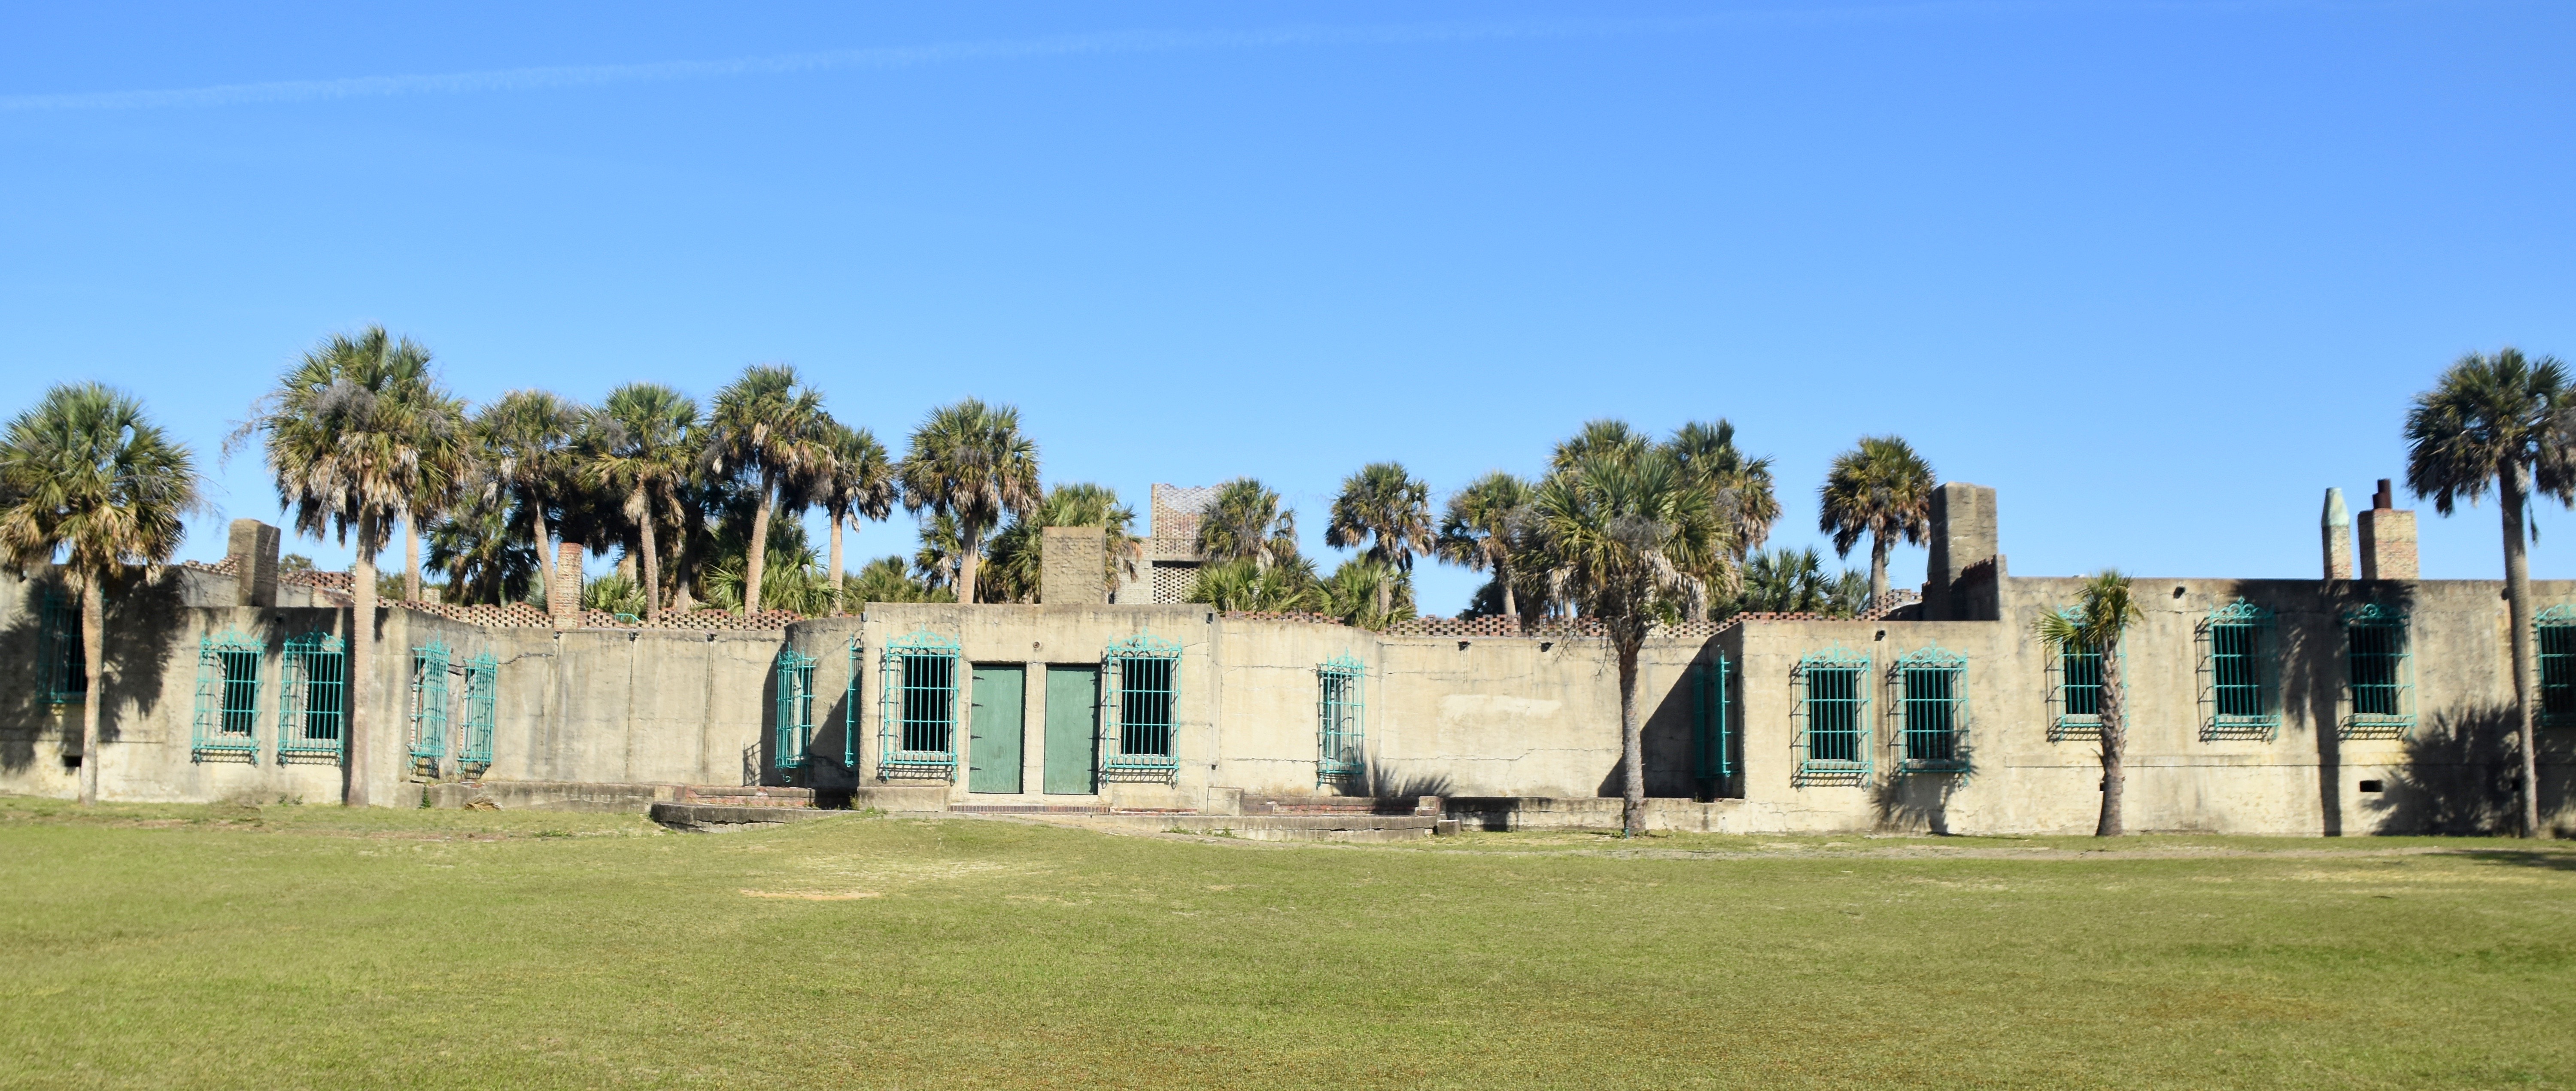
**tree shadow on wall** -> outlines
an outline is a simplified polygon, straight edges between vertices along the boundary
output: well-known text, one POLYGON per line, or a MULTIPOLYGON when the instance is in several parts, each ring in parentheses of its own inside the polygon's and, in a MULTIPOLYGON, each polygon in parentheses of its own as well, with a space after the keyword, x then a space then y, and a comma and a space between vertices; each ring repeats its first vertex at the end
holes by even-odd
MULTIPOLYGON (((2405 745, 2405 761, 2378 798, 2365 804, 2384 817, 2379 829, 2388 834, 2489 835, 2514 832, 2519 823, 2518 787, 2519 763, 2513 739, 2519 725, 2513 706, 2445 710, 2424 718, 2405 745)), ((2567 761, 2570 740, 2544 731, 2540 738, 2543 773, 2539 803, 2543 815, 2559 813, 2570 803, 2568 778, 2547 776, 2551 765, 2567 761)))
POLYGON ((2346 691, 2346 617, 2372 604, 2403 617, 2412 617, 2417 600, 2412 582, 2340 580, 2326 582, 2320 602, 2321 617, 2303 619, 2297 611, 2282 610, 2279 618, 2279 678, 2284 730, 2303 722, 2313 730, 2323 834, 2338 837, 2345 831, 2344 764, 2340 718, 2346 691))
POLYGON ((1906 772, 1880 778, 1871 790, 1875 827, 1881 830, 1899 832, 1926 831, 1939 835, 1952 834, 1947 822, 1947 807, 1970 775, 1964 772, 1906 772))
POLYGON ((1410 813, 1421 796, 1448 797, 1454 793, 1454 783, 1447 774, 1399 775, 1394 769, 1370 756, 1360 756, 1354 762, 1349 776, 1337 784, 1338 792, 1345 797, 1372 799, 1380 805, 1373 809, 1379 813, 1410 813))
MULTIPOLYGON (((180 600, 172 573, 153 584, 132 577, 112 583, 106 607, 100 738, 103 745, 121 740, 118 710, 131 705, 138 720, 149 719, 161 704, 166 671, 194 671, 194 657, 176 658, 181 632, 180 600)), ((41 740, 59 735, 64 749, 76 748, 83 705, 78 701, 55 705, 48 682, 41 604, 46 593, 70 594, 49 577, 25 583, 23 601, 36 607, 19 611, 0 631, 0 731, 0 769, 22 773, 36 762, 41 740)))
MULTIPOLYGON (((1700 793, 1692 756, 1694 671, 1700 668, 1695 664, 1667 680, 1662 671, 1641 678, 1637 698, 1645 721, 1641 726, 1641 744, 1646 798, 1697 799, 1700 793), (1662 687, 1659 692, 1649 686, 1649 680, 1662 687)), ((1625 784, 1621 760, 1614 758, 1596 790, 1598 798, 1624 798, 1625 784)), ((1625 748, 1614 704, 1610 705, 1612 736, 1619 748, 1625 748)), ((1608 669, 1615 679, 1615 664, 1608 669)))
MULTIPOLYGON (((0 629, 0 769, 12 773, 24 772, 34 764, 41 739, 62 732, 67 722, 76 733, 78 705, 53 705, 41 660, 41 616, 37 610, 22 610, 0 629), (60 717, 57 708, 72 711, 72 717, 60 717)), ((37 583, 24 584, 26 601, 40 604, 43 591, 37 583)))

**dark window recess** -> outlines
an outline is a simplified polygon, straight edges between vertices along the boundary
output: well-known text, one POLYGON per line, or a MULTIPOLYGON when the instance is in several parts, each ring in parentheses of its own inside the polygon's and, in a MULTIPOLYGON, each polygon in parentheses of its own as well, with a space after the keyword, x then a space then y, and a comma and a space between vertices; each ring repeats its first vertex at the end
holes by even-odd
POLYGON ((2384 782, 2380 780, 2372 779, 2359 781, 2359 791, 2363 793, 2382 793, 2384 789, 2384 782))

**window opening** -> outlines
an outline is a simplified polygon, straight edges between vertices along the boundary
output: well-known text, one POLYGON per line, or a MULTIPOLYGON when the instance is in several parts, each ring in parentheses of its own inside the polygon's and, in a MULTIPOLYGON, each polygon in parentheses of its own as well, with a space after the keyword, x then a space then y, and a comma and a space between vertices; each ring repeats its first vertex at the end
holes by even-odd
POLYGON ((2541 703, 2540 719, 2544 726, 2560 728, 2576 727, 2576 607, 2562 604, 2545 608, 2535 620, 2541 703))
POLYGON ((854 775, 859 768, 860 748, 857 741, 860 735, 861 719, 860 707, 861 687, 860 675, 864 659, 863 646, 855 636, 845 644, 846 660, 848 671, 843 708, 842 740, 843 744, 842 765, 854 775))
POLYGON ((346 657, 341 637, 316 631, 289 638, 284 649, 277 753, 280 762, 337 764, 344 753, 346 657))
POLYGON ((1175 738, 1180 644, 1145 633, 1112 643, 1104 654, 1104 706, 1110 714, 1103 717, 1102 779, 1177 780, 1175 738))
POLYGON ((773 763, 781 771, 803 767, 806 763, 814 725, 814 695, 813 680, 816 658, 790 648, 780 652, 777 670, 775 733, 773 763))
POLYGON ((2281 720, 2273 691, 2272 636, 2273 618, 2271 612, 2240 599, 2212 611, 2200 626, 2204 741, 2233 740, 2271 741, 2276 736, 2281 720))
POLYGON ((1796 783, 1801 786, 1824 784, 1858 784, 1868 781, 1872 771, 1866 714, 1869 658, 1839 645, 1802 657, 1793 673, 1801 693, 1796 709, 1798 723, 1796 783))
POLYGON ((447 755, 448 742, 450 649, 442 642, 434 640, 427 645, 413 647, 409 693, 409 753, 414 777, 435 780, 447 755))
POLYGON ((464 667, 465 697, 463 704, 463 717, 459 732, 457 758, 460 774, 477 777, 488 770, 493 760, 493 742, 497 689, 497 663, 492 653, 485 651, 467 661, 464 667))
POLYGON ((1897 697, 1900 738, 1899 772, 1967 772, 1966 735, 1969 725, 1967 656, 1935 646, 1898 657, 1893 669, 1897 697))
POLYGON ((46 702, 56 705, 81 702, 85 697, 87 684, 87 666, 78 598, 59 588, 47 588, 42 599, 39 656, 38 660, 46 702))
POLYGON ((257 762, 258 746, 255 736, 258 675, 262 649, 252 638, 235 630, 202 637, 192 729, 192 760, 257 762))
POLYGON ((923 630, 891 642, 881 653, 881 712, 879 778, 954 778, 957 763, 954 744, 959 664, 962 650, 959 643, 923 630))
POLYGON ((1350 784, 1365 771, 1365 666, 1347 652, 1317 666, 1319 689, 1319 727, 1317 777, 1317 786, 1350 784))
POLYGON ((1693 714, 1691 743, 1694 775, 1701 799, 1715 799, 1724 787, 1723 781, 1732 776, 1728 686, 1730 679, 1730 663, 1721 651, 1706 662, 1692 665, 1693 714))
MULTIPOLYGON (((2050 721, 2048 739, 2052 742, 2100 739, 2103 673, 2102 653, 2092 645, 2069 641, 2058 643, 2048 666, 2054 677, 2050 688, 2055 707, 2050 721)), ((2075 610, 2068 608, 2060 611, 2061 616, 2072 618, 2075 610)))
POLYGON ((2410 734, 2415 724, 2408 623, 2405 615, 2372 602, 2344 616, 2348 709, 2341 727, 2341 737, 2348 739, 2401 739, 2410 734))

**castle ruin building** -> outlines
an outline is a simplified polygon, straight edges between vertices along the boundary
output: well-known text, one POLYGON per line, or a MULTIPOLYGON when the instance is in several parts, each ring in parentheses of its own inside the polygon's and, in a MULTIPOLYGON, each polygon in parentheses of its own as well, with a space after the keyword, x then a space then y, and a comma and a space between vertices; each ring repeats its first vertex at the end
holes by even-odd
MULTIPOLYGON (((81 761, 98 760, 104 799, 339 801, 354 778, 397 806, 486 795, 510 806, 633 808, 707 786, 779 785, 889 809, 1229 815, 1267 801, 1367 792, 1432 797, 1447 816, 1484 829, 1616 825, 1621 784, 1617 673, 1607 642, 1580 620, 1525 630, 1512 618, 1415 619, 1378 632, 1310 619, 1233 615, 1183 601, 1196 567, 1193 495, 1156 487, 1153 533, 1113 570, 1098 532, 1048 533, 1041 605, 883 604, 846 618, 688 614, 652 626, 601 613, 398 602, 379 610, 371 768, 349 767, 346 575, 278 571, 275 528, 236 522, 226 560, 130 579, 110 601, 102 693, 79 686, 77 623, 54 576, 0 579, 0 791, 71 797, 81 761), (101 752, 80 754, 79 711, 101 701, 101 752)), ((1729 832, 2089 833, 2099 805, 2100 657, 2038 639, 2036 620, 2074 603, 2080 579, 2008 575, 1994 489, 1949 482, 1936 492, 1927 580, 1917 603, 1879 604, 1859 618, 1757 615, 1663 627, 1645 646, 1639 675, 1652 825, 1729 832)), ((2382 492, 2344 536, 2330 494, 2321 579, 2135 579, 2143 616, 2123 642, 2130 829, 2308 835, 2492 831, 2512 814, 2514 692, 2501 581, 2416 579, 2413 519, 2382 492)), ((2535 581, 2544 724, 2541 792, 2547 822, 2567 827, 2576 720, 2576 581, 2535 581)))

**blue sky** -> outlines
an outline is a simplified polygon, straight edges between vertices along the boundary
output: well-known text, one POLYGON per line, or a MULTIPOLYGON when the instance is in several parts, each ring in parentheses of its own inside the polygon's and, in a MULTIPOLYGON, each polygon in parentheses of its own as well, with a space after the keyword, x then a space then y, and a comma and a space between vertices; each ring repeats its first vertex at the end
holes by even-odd
MULTIPOLYGON (((1335 482, 1366 461, 1399 459, 1444 492, 1491 468, 1537 472, 1551 443, 1596 416, 1656 429, 1727 416, 1749 450, 1775 455, 1786 513, 1774 545, 1816 542, 1814 490, 1830 457, 1862 434, 1902 433, 1948 478, 1996 486, 2013 572, 2313 577, 2321 489, 2401 476, 2403 408, 2458 353, 2507 345, 2576 357, 2576 7, 2551 3, 2158 3, 941 5, 929 10, 851 5, 14 5, 0 12, 0 411, 17 412, 57 380, 95 377, 133 390, 206 456, 285 363, 325 333, 377 321, 429 343, 457 391, 477 401, 529 384, 592 400, 620 381, 658 379, 704 397, 750 362, 790 361, 893 447, 930 407, 969 394, 1020 405, 1052 479, 1106 482, 1143 509, 1147 485, 1257 475, 1290 496, 1314 554, 1335 482)), ((2425 575, 2491 578, 2501 570, 2492 504, 2444 521, 2423 506, 2425 575)), ((276 517, 262 469, 246 455, 210 474, 220 516, 276 517)), ((2548 512, 2534 574, 2576 577, 2575 520, 2548 512)), ((1423 607, 1454 612, 1478 579, 1426 568, 1423 607)), ((912 549, 902 516, 860 535, 858 558, 912 549)), ((221 554, 211 518, 183 555, 221 554)), ((1898 584, 1920 580, 1922 551, 1901 551, 1898 584)))

